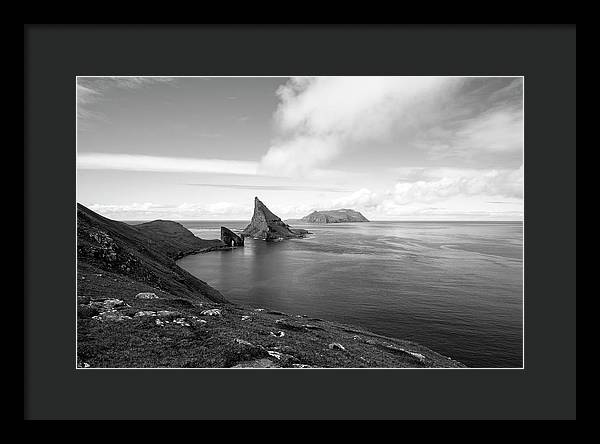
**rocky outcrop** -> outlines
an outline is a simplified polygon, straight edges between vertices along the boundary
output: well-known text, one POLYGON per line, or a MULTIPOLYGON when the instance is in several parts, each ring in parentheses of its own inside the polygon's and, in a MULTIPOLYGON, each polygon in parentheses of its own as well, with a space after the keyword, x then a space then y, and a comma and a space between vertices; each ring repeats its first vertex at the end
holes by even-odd
POLYGON ((265 240, 278 240, 292 238, 300 238, 306 236, 308 231, 300 229, 293 229, 274 214, 255 196, 255 202, 254 211, 251 222, 244 230, 242 235, 265 240))
POLYGON ((244 238, 238 235, 232 231, 227 228, 222 226, 221 229, 221 240, 225 245, 233 247, 238 246, 244 246, 244 238))
POLYGON ((338 209, 336 210, 318 211, 314 211, 308 215, 299 220, 299 222, 304 223, 318 224, 337 223, 360 222, 368 222, 370 221, 359 212, 351 209, 338 209))

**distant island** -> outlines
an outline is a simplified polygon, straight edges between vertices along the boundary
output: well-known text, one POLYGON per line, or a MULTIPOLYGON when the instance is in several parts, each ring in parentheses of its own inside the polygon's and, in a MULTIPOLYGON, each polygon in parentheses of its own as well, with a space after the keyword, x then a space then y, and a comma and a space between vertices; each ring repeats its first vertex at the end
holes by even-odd
POLYGON ((359 212, 351 209, 333 209, 335 210, 315 211, 300 219, 292 219, 286 221, 288 222, 316 224, 341 223, 368 222, 370 221, 359 212))

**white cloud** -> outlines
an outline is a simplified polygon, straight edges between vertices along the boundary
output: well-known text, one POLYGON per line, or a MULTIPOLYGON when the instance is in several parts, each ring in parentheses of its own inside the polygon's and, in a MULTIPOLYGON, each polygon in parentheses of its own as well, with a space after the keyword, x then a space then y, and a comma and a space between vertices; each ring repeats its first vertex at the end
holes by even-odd
POLYGON ((453 79, 434 77, 327 77, 292 79, 278 90, 278 94, 281 101, 276 116, 282 130, 322 136, 333 135, 358 140, 379 139, 390 130, 390 127, 398 118, 412 114, 412 106, 420 106, 440 93, 443 86, 447 86, 453 79))
POLYGON ((315 78, 292 78, 277 91, 280 102, 274 117, 278 133, 260 164, 265 171, 281 170, 289 175, 304 176, 313 168, 326 166, 353 149, 372 149, 372 145, 401 142, 398 149, 404 144, 422 149, 436 159, 452 157, 475 161, 485 158, 488 165, 501 156, 510 156, 513 165, 523 146, 522 78, 517 79, 496 91, 467 94, 460 89, 469 82, 463 78, 423 77, 319 77, 315 78))
MULTIPOLYGON (((181 157, 169 157, 133 154, 102 153, 94 152, 83 152, 77 154, 77 170, 109 170, 175 173, 202 173, 257 176, 284 177, 289 177, 292 171, 283 167, 276 169, 265 169, 263 165, 258 162, 220 159, 208 159, 181 157)), ((330 169, 313 169, 307 172, 307 177, 318 179, 329 179, 339 177, 351 177, 353 174, 330 169)))
POLYGON ((156 211, 160 211, 166 208, 165 206, 159 204, 155 204, 150 202, 146 202, 142 203, 120 204, 92 204, 88 207, 94 211, 110 213, 125 212, 141 212, 156 211))
POLYGON ((405 127, 416 125, 426 113, 420 112, 451 92, 451 85, 458 83, 455 79, 432 77, 319 77, 315 78, 292 78, 277 91, 280 102, 275 118, 281 137, 276 140, 262 159, 263 168, 270 170, 284 169, 289 174, 303 175, 311 168, 327 164, 352 143, 387 140, 398 127, 398 121, 405 127))
POLYGON ((340 146, 337 140, 333 137, 313 137, 301 136, 291 140, 278 144, 272 146, 267 153, 263 156, 260 169, 266 174, 274 173, 289 176, 309 176, 320 164, 325 164, 336 156, 340 151, 340 146))
POLYGON ((366 210, 376 208, 379 204, 381 200, 381 196, 374 192, 373 192, 366 188, 362 188, 357 191, 347 196, 336 199, 331 202, 334 208, 348 208, 352 209, 359 208, 366 210))
MULTIPOLYGON (((306 201, 295 201, 275 199, 264 200, 271 210, 283 219, 303 217, 314 210, 349 208, 361 211, 367 217, 374 220, 397 219, 521 219, 523 215, 523 167, 515 169, 404 168, 401 172, 407 179, 396 182, 391 188, 375 191, 365 187, 334 198, 323 196, 306 201)), ((227 201, 208 203, 185 203, 178 205, 163 205, 155 203, 135 203, 124 205, 90 205, 91 209, 109 217, 120 219, 230 219, 249 220, 253 211, 252 200, 241 204, 227 201)))
POLYGON ((194 204, 184 203, 175 207, 174 211, 177 214, 185 215, 190 217, 194 216, 200 219, 203 217, 226 216, 227 217, 243 215, 250 219, 253 209, 253 202, 246 204, 240 204, 229 202, 214 202, 216 203, 202 204, 194 204))
POLYGON ((236 218, 246 218, 250 219, 252 212, 252 204, 248 205, 244 205, 228 202, 219 202, 208 204, 199 204, 183 203, 178 205, 164 204, 146 202, 144 203, 116 204, 101 204, 95 203, 88 205, 90 209, 106 217, 123 220, 135 220, 168 219, 183 220, 188 219, 202 220, 236 218))
POLYGON ((516 169, 490 169, 484 170, 449 168, 423 168, 405 169, 404 174, 412 179, 397 182, 393 187, 378 193, 367 188, 363 188, 338 198, 314 202, 310 205, 304 204, 292 204, 276 207, 286 217, 297 217, 305 215, 314 210, 350 208, 363 212, 367 216, 382 219, 393 217, 474 218, 503 218, 508 219, 521 218, 523 213, 523 167, 516 169))
POLYGON ((77 168, 81 170, 115 170, 138 171, 172 172, 214 173, 221 174, 250 175, 257 175, 258 162, 215 159, 205 159, 174 157, 148 156, 144 155, 95 153, 79 153, 77 157, 77 168))
POLYGON ((398 204, 403 204, 415 202, 424 203, 430 203, 440 201, 455 196, 474 196, 505 197, 519 199, 523 199, 523 166, 515 170, 475 170, 448 168, 440 168, 420 171, 421 180, 410 182, 397 182, 390 194, 391 199, 398 204))

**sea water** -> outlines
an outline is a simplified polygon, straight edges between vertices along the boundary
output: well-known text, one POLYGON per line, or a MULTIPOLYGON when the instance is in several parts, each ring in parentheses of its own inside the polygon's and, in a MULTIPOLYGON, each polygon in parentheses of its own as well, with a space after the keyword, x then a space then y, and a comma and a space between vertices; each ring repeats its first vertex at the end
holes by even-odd
MULTIPOLYGON (((472 367, 521 367, 523 362, 523 222, 370 222, 353 224, 293 225, 313 232, 307 238, 268 242, 246 238, 245 247, 188 256, 178 261, 180 266, 217 289, 230 301, 255 307, 264 307, 292 314, 302 314, 356 325, 383 335, 414 341, 472 367)), ((180 221, 200 238, 218 239, 221 225, 241 231, 248 221, 180 221)))

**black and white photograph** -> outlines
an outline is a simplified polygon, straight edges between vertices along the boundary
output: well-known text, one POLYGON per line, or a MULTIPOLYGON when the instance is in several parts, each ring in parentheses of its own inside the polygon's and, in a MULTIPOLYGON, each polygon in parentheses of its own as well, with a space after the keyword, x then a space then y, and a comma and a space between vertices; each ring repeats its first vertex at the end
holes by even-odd
POLYGON ((525 369, 524 223, 525 77, 517 71, 504 76, 300 76, 285 72, 270 76, 216 76, 90 75, 89 71, 72 79, 76 113, 76 200, 73 204, 76 221, 76 294, 71 295, 77 324, 73 326, 73 367, 82 372, 97 369, 260 369, 309 371, 313 369, 525 369))
POLYGON ((576 24, 26 24, 24 28, 24 420, 576 420, 576 24))

